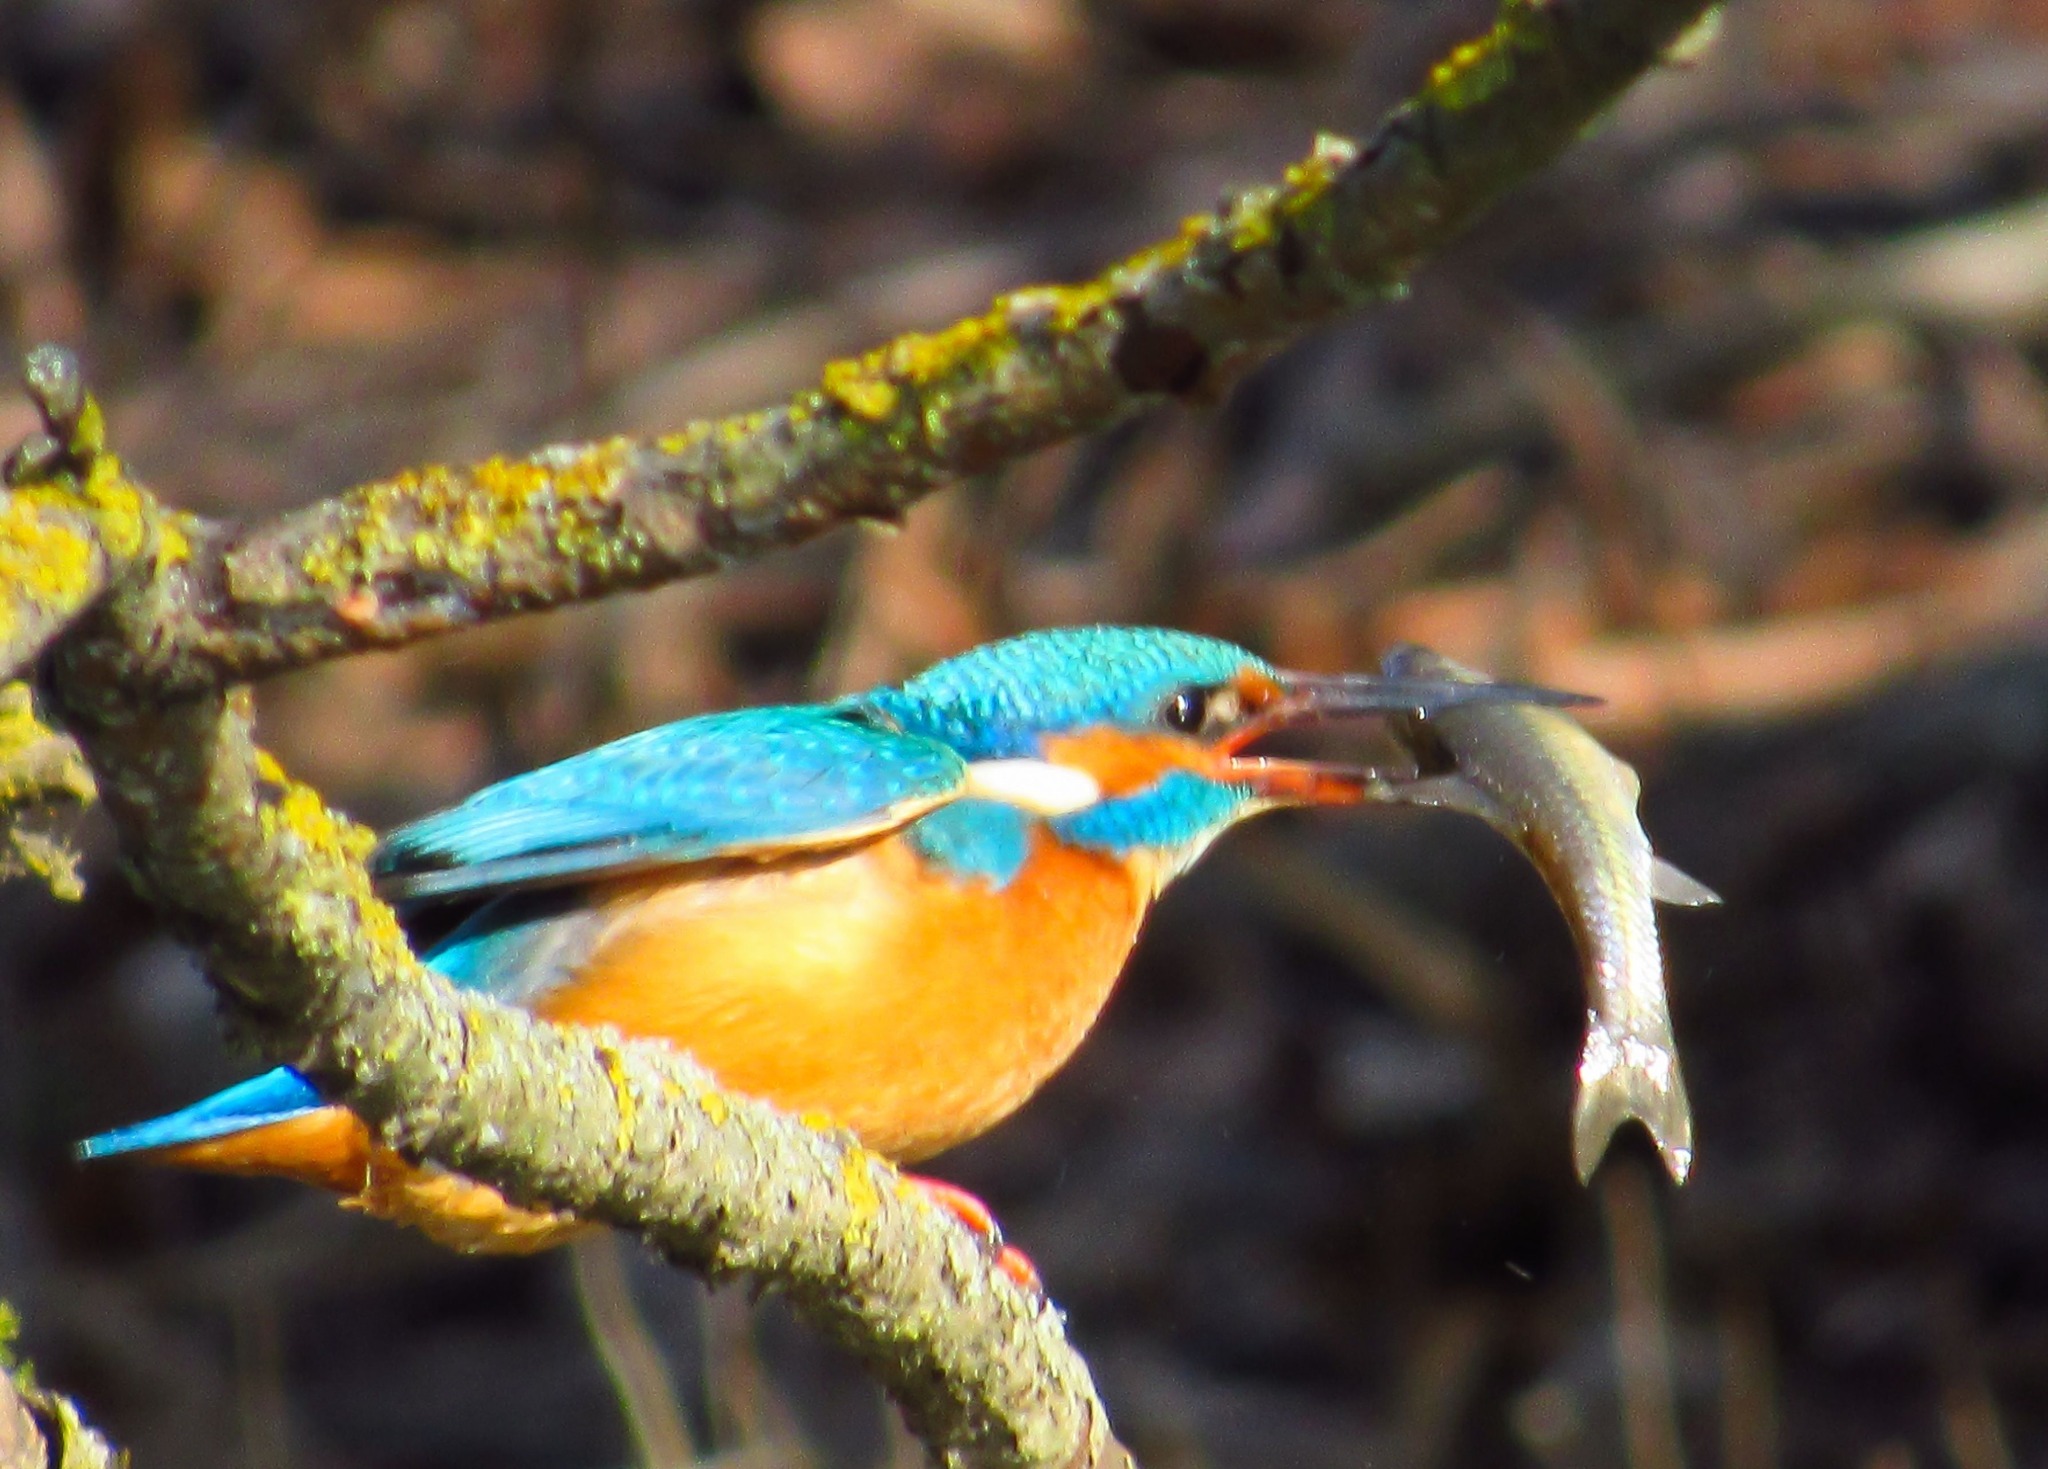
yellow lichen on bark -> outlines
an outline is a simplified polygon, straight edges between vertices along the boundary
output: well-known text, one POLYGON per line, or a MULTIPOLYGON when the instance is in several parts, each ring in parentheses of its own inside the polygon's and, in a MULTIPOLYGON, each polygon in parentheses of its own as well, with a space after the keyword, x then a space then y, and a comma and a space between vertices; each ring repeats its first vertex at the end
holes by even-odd
POLYGON ((1465 109, 1487 100, 1512 79, 1516 52, 1543 48, 1547 40, 1537 31, 1537 23, 1546 7, 1541 0, 1503 0, 1496 22, 1486 35, 1458 46, 1431 69, 1425 100, 1450 109, 1465 109))
POLYGON ((1004 301, 989 310, 936 333, 907 333, 857 358, 837 360, 827 365, 822 374, 822 395, 862 424, 880 428, 887 442, 900 451, 920 436, 931 437, 944 433, 943 416, 951 391, 986 380, 1013 345, 1004 301))
POLYGON ((826 396, 857 417, 870 422, 880 422, 894 412, 900 399, 899 391, 866 360, 842 359, 827 364, 822 375, 822 386, 826 396))
MULTIPOLYGON (((464 469, 438 465, 402 473, 356 490, 347 498, 345 522, 303 547, 297 567, 306 578, 341 595, 391 572, 442 574, 465 580, 481 579, 507 548, 545 530, 556 553, 581 560, 605 551, 603 506, 611 500, 634 445, 617 438, 567 450, 547 450, 526 458, 497 457, 464 469)), ((259 587, 239 588, 244 597, 260 598, 259 587)))
POLYGON ((93 590, 98 552, 92 533, 80 523, 72 498, 54 489, 16 491, 0 500, 0 639, 4 639, 18 618, 17 602, 32 601, 39 610, 61 611, 81 602, 93 590))
POLYGON ((618 1150, 622 1156, 630 1150, 638 1115, 638 1108, 629 1081, 624 1057, 615 1046, 605 1042, 600 1048, 604 1057, 607 1073, 619 1113, 619 1121, 616 1140, 618 1150))
POLYGON ((333 812, 311 788, 291 778, 271 755, 257 751, 257 773, 262 780, 276 788, 275 798, 260 808, 259 817, 268 836, 290 836, 316 852, 336 855, 351 863, 365 862, 377 843, 372 831, 333 812))
POLYGON ((19 682, 0 686, 0 877, 26 875, 38 878, 59 898, 71 902, 84 895, 77 854, 69 842, 50 829, 72 811, 88 804, 95 798, 95 784, 78 746, 39 721, 28 686, 19 682))
POLYGON ((94 789, 89 770, 68 741, 37 718, 28 684, 17 682, 0 686, 0 808, 25 800, 49 799, 53 795, 67 796, 82 802, 92 799, 94 789))
MULTIPOLYGON (((78 493, 78 499, 89 511, 102 546, 115 560, 124 561, 143 553, 153 531, 160 536, 166 519, 154 514, 154 502, 127 478, 119 457, 102 449, 94 453, 86 478, 78 493)), ((87 411, 96 421, 99 410, 96 401, 88 400, 87 411)))
POLYGON ((842 1180, 848 1208, 845 1238, 849 1246, 864 1247, 872 1241, 883 1200, 875 1181, 875 1170, 889 1166, 860 1146, 851 1146, 841 1158, 842 1180))
POLYGON ((410 965, 412 952, 394 910, 373 896, 363 865, 376 847, 374 832, 330 809, 313 789, 291 778, 268 752, 255 751, 256 775, 270 789, 256 811, 258 823, 266 842, 295 846, 299 858, 293 868, 319 876, 316 885, 293 888, 278 900, 309 931, 335 920, 337 897, 344 901, 349 926, 365 943, 390 961, 410 965))

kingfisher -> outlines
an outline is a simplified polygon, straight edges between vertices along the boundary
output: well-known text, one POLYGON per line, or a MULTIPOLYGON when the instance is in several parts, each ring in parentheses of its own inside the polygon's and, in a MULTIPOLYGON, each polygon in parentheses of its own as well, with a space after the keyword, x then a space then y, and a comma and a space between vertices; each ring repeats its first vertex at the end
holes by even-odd
MULTIPOLYGON (((1078 1047, 1103 1007, 1156 897, 1229 826, 1262 811, 1401 798, 1398 769, 1257 755, 1246 748, 1266 735, 1330 719, 1437 712, 1471 704, 1587 702, 1549 689, 1461 677, 1287 672, 1224 640, 1167 629, 1099 626, 1027 633, 946 659, 907 681, 831 702, 708 714, 644 731, 503 782, 388 834, 371 860, 374 879, 420 934, 423 961, 450 981, 558 1023, 608 1027, 684 1050, 733 1091, 836 1124, 896 1163, 916 1163, 983 1133, 1021 1106, 1078 1047)), ((84 1158, 139 1153, 178 1167, 295 1178, 466 1251, 523 1252, 552 1246, 583 1227, 569 1216, 516 1207, 485 1185, 403 1159, 291 1068, 277 1068, 182 1110, 86 1140, 84 1158)), ((1029 1272, 976 1199, 936 1180, 913 1180, 996 1245, 1011 1274, 1029 1272)))

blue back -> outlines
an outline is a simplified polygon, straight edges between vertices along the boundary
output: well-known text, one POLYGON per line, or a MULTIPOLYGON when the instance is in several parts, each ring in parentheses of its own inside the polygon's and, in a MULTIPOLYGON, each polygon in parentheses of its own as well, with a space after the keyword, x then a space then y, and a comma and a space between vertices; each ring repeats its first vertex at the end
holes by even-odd
POLYGON ((389 833, 374 859, 374 872, 400 898, 428 898, 563 881, 648 867, 841 841, 901 822, 950 798, 965 777, 965 760, 939 742, 877 729, 832 710, 813 707, 772 707, 703 716, 657 727, 489 787, 454 807, 389 833))
MULTIPOLYGON (((907 682, 824 706, 772 707, 703 716, 652 729, 487 788, 454 807, 393 831, 380 847, 373 868, 394 898, 417 901, 559 884, 649 867, 834 845, 911 822, 919 852, 961 874, 1005 884, 1024 861, 1030 817, 980 800, 949 812, 973 760, 1037 754, 1042 735, 1105 726, 1153 730, 1160 705, 1181 685, 1223 681, 1260 661, 1223 640, 1159 629, 1091 627, 1033 633, 981 647, 937 665, 907 682)), ((1052 826, 1056 835, 1101 850, 1188 842, 1231 818, 1244 792, 1183 776, 1052 826)))

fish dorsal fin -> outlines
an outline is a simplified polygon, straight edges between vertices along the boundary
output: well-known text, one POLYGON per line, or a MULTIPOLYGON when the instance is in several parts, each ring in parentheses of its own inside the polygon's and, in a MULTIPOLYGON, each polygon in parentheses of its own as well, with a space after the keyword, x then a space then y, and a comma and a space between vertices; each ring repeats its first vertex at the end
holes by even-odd
POLYGON ((1718 905, 1723 901, 1718 893, 1661 857, 1652 857, 1652 894, 1657 901, 1671 905, 1692 907, 1718 905))

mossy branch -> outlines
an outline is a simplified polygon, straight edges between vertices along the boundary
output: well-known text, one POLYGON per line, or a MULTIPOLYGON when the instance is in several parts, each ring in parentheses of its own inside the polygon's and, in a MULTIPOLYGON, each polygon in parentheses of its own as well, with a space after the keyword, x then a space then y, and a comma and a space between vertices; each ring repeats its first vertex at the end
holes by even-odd
POLYGON ((1010 292, 981 314, 934 334, 913 334, 825 368, 818 384, 785 404, 649 438, 554 446, 521 458, 420 470, 362 487, 252 530, 197 526, 173 566, 178 590, 137 673, 158 691, 190 692, 253 679, 355 650, 389 647, 488 619, 701 574, 861 518, 894 521, 927 492, 1170 398, 1212 400, 1243 371, 1312 327, 1399 289, 1413 269, 1507 188, 1559 154, 1708 7, 1702 0, 1506 0, 1494 29, 1435 66, 1425 87, 1360 144, 1327 136, 1277 184, 1252 190, 1085 283, 1010 292))
POLYGON ((1492 32, 1452 55, 1363 148, 1328 138, 1280 184, 1248 194, 1086 285, 1013 292, 976 319, 827 367, 819 386, 780 407, 650 440, 561 447, 518 460, 400 476, 246 532, 174 514, 129 480, 101 441, 97 414, 62 355, 35 356, 29 380, 47 430, 13 458, 0 507, 0 681, 34 668, 49 713, 84 750, 134 882, 202 957, 233 1018, 268 1058, 298 1066, 407 1154, 491 1182, 510 1197, 630 1228, 680 1262, 773 1285, 870 1366, 940 1458, 972 1465, 1096 1465, 1127 1461, 1054 1312, 1018 1294, 956 1225, 896 1188, 893 1170, 852 1143, 720 1092, 704 1071, 666 1049, 548 1025, 453 989, 417 963, 362 867, 371 842, 254 746, 244 682, 273 672, 490 618, 711 570, 863 516, 893 518, 930 489, 1171 396, 1207 396, 1304 329, 1388 290, 1502 190, 1558 153, 1706 7, 1700 0, 1508 0, 1492 32))

